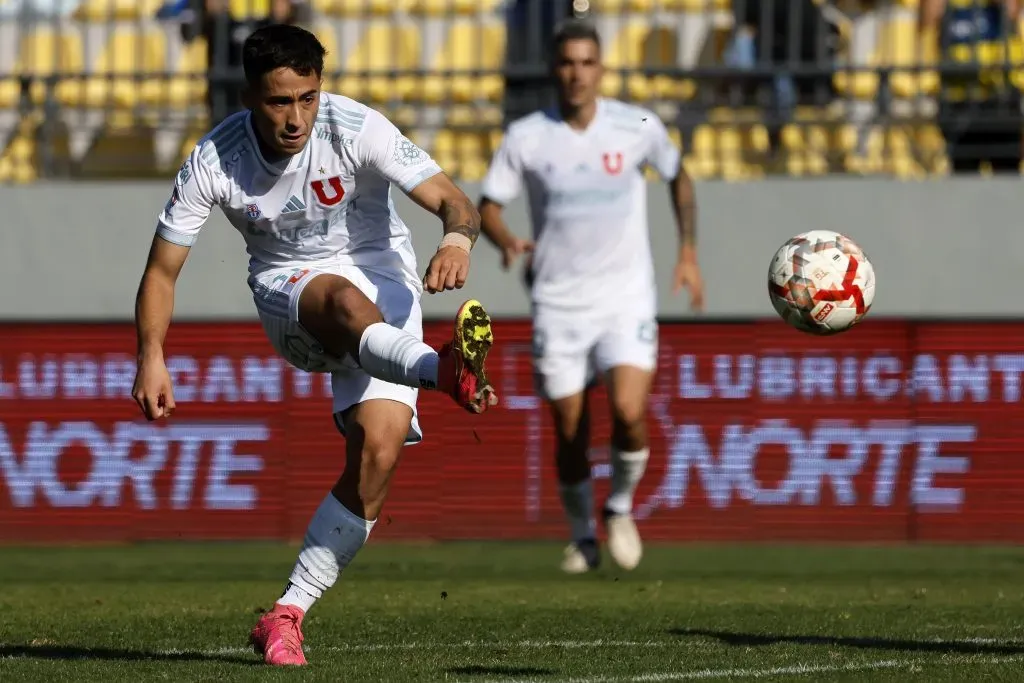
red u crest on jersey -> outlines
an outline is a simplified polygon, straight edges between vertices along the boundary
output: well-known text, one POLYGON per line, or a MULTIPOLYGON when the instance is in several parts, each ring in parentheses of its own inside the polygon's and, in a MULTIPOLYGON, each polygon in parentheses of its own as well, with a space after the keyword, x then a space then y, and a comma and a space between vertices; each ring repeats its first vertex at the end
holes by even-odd
POLYGON ((345 193, 340 177, 336 176, 328 179, 327 181, 332 191, 332 196, 328 197, 324 185, 324 181, 318 180, 312 182, 311 187, 322 205, 332 206, 340 202, 343 198, 345 193))
POLYGON ((612 175, 617 175, 622 171, 623 165, 623 155, 620 151, 615 153, 603 153, 603 164, 606 172, 612 175))

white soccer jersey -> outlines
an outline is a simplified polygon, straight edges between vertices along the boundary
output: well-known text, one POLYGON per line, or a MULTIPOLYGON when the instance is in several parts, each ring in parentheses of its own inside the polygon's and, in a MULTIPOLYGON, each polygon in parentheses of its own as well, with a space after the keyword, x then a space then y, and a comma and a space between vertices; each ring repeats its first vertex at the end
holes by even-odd
POLYGON ((158 219, 157 234, 175 244, 192 246, 214 206, 220 206, 228 220, 244 237, 250 257, 250 271, 322 261, 373 268, 411 282, 420 283, 409 230, 397 214, 390 195, 391 183, 407 192, 442 169, 380 113, 347 97, 322 92, 314 130, 302 152, 275 166, 261 156, 248 111, 231 116, 200 140, 177 174, 172 195, 158 219))
POLYGON ((680 169, 680 154, 658 116, 644 108, 604 98, 598 100, 596 117, 585 131, 574 130, 555 113, 538 111, 511 124, 483 182, 482 196, 503 205, 517 196, 525 182, 534 236, 532 300, 537 304, 568 309, 615 306, 639 296, 654 298, 655 286, 647 222, 647 195, 644 168, 651 165, 666 181, 675 178, 680 169))

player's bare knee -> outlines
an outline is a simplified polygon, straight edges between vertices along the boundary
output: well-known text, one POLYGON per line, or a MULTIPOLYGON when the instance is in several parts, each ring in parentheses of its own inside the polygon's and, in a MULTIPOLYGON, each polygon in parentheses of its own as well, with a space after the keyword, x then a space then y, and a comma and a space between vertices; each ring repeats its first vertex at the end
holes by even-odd
POLYGON ((614 426, 618 426, 622 428, 633 429, 644 423, 645 417, 647 410, 646 402, 642 400, 628 399, 613 399, 611 406, 611 416, 614 426))
POLYGON ((571 443, 584 436, 588 429, 588 415, 585 407, 574 402, 564 402, 560 401, 552 403, 552 414, 554 430, 559 443, 571 443))
POLYGON ((556 437, 560 444, 571 444, 579 439, 583 431, 580 419, 564 419, 562 420, 557 420, 554 426, 556 437))
POLYGON ((362 466, 365 471, 370 471, 383 476, 389 476, 397 465, 400 453, 400 445, 393 444, 393 439, 368 435, 362 446, 362 466))
POLYGON ((621 450, 633 451, 647 447, 646 407, 642 404, 623 403, 613 405, 612 412, 612 433, 611 437, 612 445, 621 450))

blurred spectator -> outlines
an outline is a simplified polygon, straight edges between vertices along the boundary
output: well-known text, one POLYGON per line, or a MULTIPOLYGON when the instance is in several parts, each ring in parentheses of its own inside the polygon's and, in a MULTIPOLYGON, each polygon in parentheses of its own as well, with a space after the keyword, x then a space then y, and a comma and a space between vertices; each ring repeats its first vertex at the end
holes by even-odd
POLYGON ((575 15, 573 0, 509 0, 506 11, 506 77, 504 111, 505 122, 509 122, 536 110, 553 106, 555 101, 553 87, 548 74, 548 52, 557 24, 575 15))
POLYGON ((277 23, 307 23, 310 10, 308 0, 271 0, 269 16, 255 19, 250 18, 242 19, 234 17, 230 13, 228 0, 184 0, 190 4, 186 9, 180 0, 164 5, 161 11, 165 16, 178 8, 183 39, 188 43, 200 35, 206 38, 208 49, 208 79, 207 102, 212 127, 228 116, 244 108, 241 97, 244 86, 242 67, 242 47, 247 37, 260 27, 277 23))
POLYGON ((920 0, 919 25, 922 41, 937 41, 943 60, 953 65, 970 67, 967 73, 942 72, 939 108, 939 123, 947 144, 948 155, 954 173, 977 173, 982 161, 988 161, 994 173, 1019 173, 1022 155, 1021 92, 1009 82, 1013 68, 1003 66, 1003 48, 1020 41, 1017 24, 1020 7, 1020 0, 920 0))
POLYGON ((755 101, 764 109, 772 147, 776 147, 779 132, 797 105, 827 105, 833 96, 832 79, 828 69, 835 57, 838 32, 834 24, 827 20, 821 2, 814 0, 732 0, 736 31, 725 54, 726 65, 742 70, 749 70, 760 67, 772 71, 738 80, 745 100, 754 92, 755 101), (798 73, 816 67, 827 67, 820 73, 798 73))

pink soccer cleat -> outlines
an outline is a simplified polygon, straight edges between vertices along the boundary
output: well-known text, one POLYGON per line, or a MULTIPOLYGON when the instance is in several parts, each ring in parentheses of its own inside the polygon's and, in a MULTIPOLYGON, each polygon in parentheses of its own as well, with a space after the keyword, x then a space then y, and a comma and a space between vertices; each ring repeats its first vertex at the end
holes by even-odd
POLYGON ((301 623, 305 613, 297 607, 276 604, 271 611, 264 613, 250 634, 250 641, 256 654, 261 654, 266 663, 274 666, 303 665, 307 664, 302 647, 303 636, 301 630, 301 623))
POLYGON ((439 349, 438 388, 451 396, 461 406, 472 413, 481 413, 497 403, 497 397, 486 377, 484 366, 487 355, 493 342, 493 335, 490 318, 478 301, 469 299, 460 308, 456 316, 453 340, 439 349))

